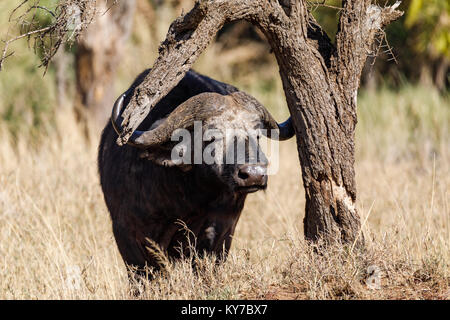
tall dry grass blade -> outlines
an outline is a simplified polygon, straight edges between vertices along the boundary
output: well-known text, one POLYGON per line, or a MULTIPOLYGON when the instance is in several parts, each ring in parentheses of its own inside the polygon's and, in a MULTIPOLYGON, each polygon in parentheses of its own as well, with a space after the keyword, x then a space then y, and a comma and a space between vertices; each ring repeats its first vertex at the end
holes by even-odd
POLYGON ((168 274, 170 273, 171 265, 168 257, 164 250, 153 240, 147 237, 145 239, 148 245, 149 246, 145 246, 145 247, 148 252, 155 260, 159 267, 161 272, 164 274, 168 274))

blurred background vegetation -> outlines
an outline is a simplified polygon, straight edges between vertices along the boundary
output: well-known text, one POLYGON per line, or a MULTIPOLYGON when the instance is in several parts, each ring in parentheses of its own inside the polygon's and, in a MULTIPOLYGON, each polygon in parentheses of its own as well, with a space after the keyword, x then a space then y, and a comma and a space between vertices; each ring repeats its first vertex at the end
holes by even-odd
MULTIPOLYGON (((163 40, 172 20, 192 7, 194 0, 126 0, 127 4, 133 8, 104 10, 98 22, 85 31, 91 38, 83 37, 72 43, 62 46, 44 76, 45 68, 37 68, 46 56, 45 48, 52 45, 52 39, 39 39, 46 46, 33 48, 33 42, 22 39, 11 44, 7 53, 15 53, 4 62, 0 77, 0 124, 3 131, 7 130, 13 139, 21 132, 28 132, 36 140, 53 128, 54 116, 58 110, 75 110, 78 119, 93 118, 93 109, 101 109, 102 116, 97 122, 101 128, 106 120, 114 98, 124 91, 141 71, 151 66, 156 57, 159 43, 163 40), (115 14, 115 18, 108 20, 104 17, 115 14), (123 26, 130 21, 128 29, 123 26)), ((418 121, 414 117, 424 118, 424 114, 417 115, 416 101, 430 102, 430 97, 441 110, 435 112, 446 115, 438 121, 448 121, 450 42, 450 2, 446 0, 403 0, 400 8, 405 11, 405 15, 387 28, 385 37, 379 41, 377 58, 370 58, 363 73, 360 106, 367 107, 361 113, 376 112, 377 121, 381 121, 380 111, 384 108, 374 102, 383 103, 383 97, 397 98, 401 92, 410 103, 404 106, 406 116, 413 126, 418 121), (370 92, 379 92, 378 100, 363 98, 370 96, 370 92)), ((248 23, 238 22, 224 27, 214 43, 195 65, 195 69, 214 78, 231 83, 256 96, 277 116, 284 118, 287 114, 276 62, 262 34, 248 23)), ((48 26, 56 19, 58 0, 44 0, 39 2, 41 9, 32 11, 23 18, 27 7, 23 6, 11 16, 12 10, 23 1, 4 1, 0 1, 0 36, 2 40, 7 40, 27 31, 48 26)), ((311 10, 332 40, 337 32, 340 0, 310 1, 311 10)), ((114 1, 97 0, 97 5, 106 2, 103 8, 109 8, 114 1)), ((360 120, 360 126, 367 122, 366 118, 360 120)))

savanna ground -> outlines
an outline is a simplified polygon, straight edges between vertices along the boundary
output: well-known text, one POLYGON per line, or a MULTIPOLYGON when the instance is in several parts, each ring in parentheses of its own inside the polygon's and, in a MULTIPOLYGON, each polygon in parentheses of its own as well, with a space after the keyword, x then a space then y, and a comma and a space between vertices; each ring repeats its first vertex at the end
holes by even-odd
MULTIPOLYGON (((194 273, 188 260, 171 266, 169 276, 161 276, 147 286, 140 298, 157 299, 450 299, 450 209, 449 205, 450 177, 450 98, 431 89, 405 85, 400 90, 382 88, 375 92, 361 90, 359 98, 359 122, 357 128, 356 176, 358 191, 358 206, 367 247, 363 251, 337 244, 321 248, 321 255, 303 239, 304 194, 295 140, 280 144, 280 171, 270 178, 267 191, 250 195, 238 224, 228 261, 217 267, 209 257, 198 261, 199 271, 194 273)), ((55 104, 55 98, 43 90, 51 86, 49 76, 44 79, 29 66, 37 59, 28 52, 13 57, 21 63, 6 65, 7 71, 0 74, 0 180, 0 299, 136 299, 131 293, 126 271, 115 244, 108 213, 99 184, 96 161, 99 132, 93 129, 89 141, 76 121, 69 106, 60 106, 47 117, 20 118, 14 111, 8 112, 10 102, 18 112, 30 106, 55 104)), ((272 111, 279 121, 288 116, 275 64, 250 72, 244 71, 237 77, 223 64, 218 64, 221 48, 214 44, 197 64, 196 69, 211 76, 234 84, 254 95, 272 111)), ((156 52, 156 43, 153 47, 142 39, 152 38, 142 27, 135 34, 128 57, 123 62, 117 94, 126 87, 137 74, 155 58, 147 52, 156 52)), ((157 37, 163 38, 168 24, 162 24, 156 31, 157 37)))

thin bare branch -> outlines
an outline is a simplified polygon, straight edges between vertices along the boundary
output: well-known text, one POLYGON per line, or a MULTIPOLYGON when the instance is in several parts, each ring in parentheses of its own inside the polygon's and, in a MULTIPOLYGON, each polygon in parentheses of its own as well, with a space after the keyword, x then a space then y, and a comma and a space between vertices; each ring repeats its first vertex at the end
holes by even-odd
POLYGON ((6 41, 4 47, 0 61, 0 72, 2 69, 3 63, 5 59, 12 55, 12 53, 7 54, 9 46, 11 43, 23 38, 32 36, 32 35, 36 34, 43 33, 51 29, 51 27, 46 27, 48 28, 44 28, 32 31, 26 33, 6 41))
POLYGON ((75 40, 86 28, 92 21, 96 15, 96 0, 60 0, 53 10, 40 4, 40 0, 24 0, 11 12, 9 22, 15 21, 18 26, 21 34, 10 39, 6 38, 3 42, 5 43, 0 62, 0 71, 6 58, 12 56, 8 52, 9 46, 14 42, 24 38, 28 39, 29 45, 33 47, 36 52, 40 48, 43 53, 41 60, 43 66, 47 69, 51 60, 57 52, 60 46, 66 43, 70 43, 75 40), (42 26, 37 17, 42 14, 50 16, 50 24, 46 26, 42 26), (13 17, 18 13, 18 17, 13 17))

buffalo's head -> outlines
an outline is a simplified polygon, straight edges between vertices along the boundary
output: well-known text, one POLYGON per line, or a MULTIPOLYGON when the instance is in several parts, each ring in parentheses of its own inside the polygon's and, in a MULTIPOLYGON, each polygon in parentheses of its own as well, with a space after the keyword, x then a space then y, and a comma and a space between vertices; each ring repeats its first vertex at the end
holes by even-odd
MULTIPOLYGON (((146 158, 158 165, 169 167, 176 167, 183 171, 197 170, 199 179, 231 189, 236 192, 248 193, 263 189, 267 186, 267 170, 268 162, 259 145, 259 139, 262 134, 272 139, 285 140, 291 138, 294 132, 290 118, 280 125, 276 122, 266 108, 255 99, 244 92, 239 91, 224 95, 212 92, 202 93, 190 98, 178 106, 166 117, 158 120, 146 131, 136 130, 128 141, 129 145, 143 149, 142 157, 146 158)), ((113 126, 118 135, 122 132, 120 115, 128 93, 124 93, 116 102, 113 109, 112 120, 113 126)))

